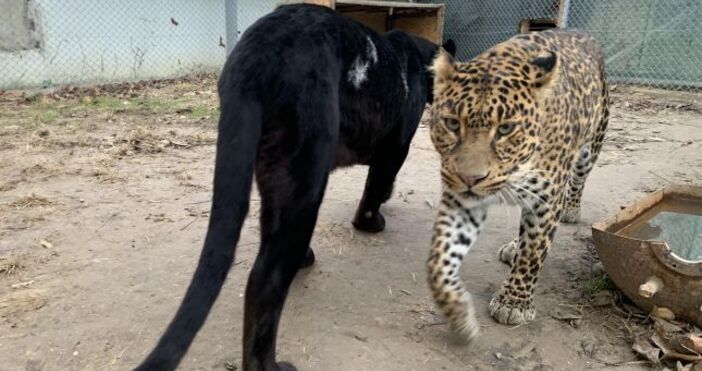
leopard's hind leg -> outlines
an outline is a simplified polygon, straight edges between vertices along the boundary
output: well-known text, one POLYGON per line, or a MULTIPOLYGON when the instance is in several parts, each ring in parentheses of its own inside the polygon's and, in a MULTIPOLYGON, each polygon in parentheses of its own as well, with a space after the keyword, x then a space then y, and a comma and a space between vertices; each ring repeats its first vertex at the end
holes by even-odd
POLYGON ((608 123, 608 109, 604 108, 603 117, 593 138, 581 147, 577 160, 570 172, 569 179, 566 190, 565 204, 561 216, 561 222, 568 223, 577 223, 580 217, 580 208, 582 195, 586 180, 594 165, 599 155, 603 143, 605 131, 608 123))
POLYGON ((586 144, 581 149, 576 162, 570 172, 569 179, 567 185, 564 209, 561 218, 561 222, 568 223, 578 223, 580 216, 580 207, 582 195, 586 179, 594 164, 592 151, 590 145, 586 144))

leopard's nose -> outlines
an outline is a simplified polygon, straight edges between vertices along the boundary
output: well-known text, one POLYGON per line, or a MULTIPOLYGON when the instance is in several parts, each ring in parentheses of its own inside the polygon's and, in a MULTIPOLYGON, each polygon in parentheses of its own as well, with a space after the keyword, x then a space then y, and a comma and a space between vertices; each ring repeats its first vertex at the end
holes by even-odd
POLYGON ((486 179, 489 173, 485 173, 481 174, 461 174, 460 176, 461 178, 468 187, 472 187, 479 183, 480 182, 486 179))

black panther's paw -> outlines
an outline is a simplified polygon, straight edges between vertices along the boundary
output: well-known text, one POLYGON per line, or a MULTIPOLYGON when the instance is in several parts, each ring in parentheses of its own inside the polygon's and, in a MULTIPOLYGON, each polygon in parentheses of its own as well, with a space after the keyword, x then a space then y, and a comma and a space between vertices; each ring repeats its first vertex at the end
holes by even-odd
POLYGON ((357 214, 352 223, 355 228, 359 230, 371 233, 375 233, 383 231, 385 228, 385 220, 382 214, 378 212, 374 214, 369 211, 362 214, 357 214))
POLYGON ((300 266, 300 269, 306 268, 312 266, 315 262, 316 258, 314 253, 312 249, 308 247, 306 254, 300 266))

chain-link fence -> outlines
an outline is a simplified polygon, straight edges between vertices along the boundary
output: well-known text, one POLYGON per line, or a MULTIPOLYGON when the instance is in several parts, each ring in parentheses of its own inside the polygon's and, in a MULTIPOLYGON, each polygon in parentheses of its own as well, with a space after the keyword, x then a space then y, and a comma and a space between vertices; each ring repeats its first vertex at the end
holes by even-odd
POLYGON ((225 0, 123 0, 119 1, 99 0, 0 0, 0 89, 28 87, 45 87, 66 84, 81 84, 164 78, 202 71, 219 71, 226 57, 227 6, 225 0))
MULTIPOLYGON (((237 36, 259 18, 275 8, 277 0, 125 0, 121 1, 95 0, 0 0, 0 89, 108 82, 172 77, 202 71, 219 71, 237 36)), ((599 41, 605 52, 608 71, 611 81, 681 89, 702 88, 702 0, 423 0, 417 2, 441 2, 446 4, 444 36, 457 41, 460 59, 467 59, 521 31, 563 26, 588 31, 599 41)))
POLYGON ((698 0, 443 0, 447 7, 445 36, 455 39, 459 48, 459 57, 463 59, 471 57, 523 30, 536 30, 553 27, 573 28, 588 32, 596 38, 604 50, 609 78, 613 81, 659 87, 683 89, 702 89, 702 1, 698 0))

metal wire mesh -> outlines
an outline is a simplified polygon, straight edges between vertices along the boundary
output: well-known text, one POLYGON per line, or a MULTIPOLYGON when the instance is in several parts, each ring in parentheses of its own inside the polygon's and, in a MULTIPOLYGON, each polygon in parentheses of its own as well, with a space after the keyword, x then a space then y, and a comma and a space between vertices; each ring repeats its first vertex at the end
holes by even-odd
MULTIPOLYGON (((277 0, 153 0, 145 2, 137 0, 112 1, 104 0, 0 0, 0 89, 93 83, 175 77, 194 72, 219 70, 238 36, 255 21, 275 8, 277 0)), ((583 30, 593 35, 603 47, 610 80, 649 86, 688 89, 702 89, 702 4, 699 0, 423 0, 417 2, 442 2, 446 4, 445 36, 458 42, 459 59, 468 59, 519 32, 521 27, 541 28, 556 25, 583 30)))
POLYGON ((429 2, 444 2, 447 6, 445 24, 445 36, 457 41, 460 59, 470 58, 519 32, 521 25, 530 25, 538 29, 549 24, 588 32, 596 38, 604 50, 608 74, 611 81, 685 90, 702 88, 702 1, 696 0, 446 0, 429 2))
POLYGON ((45 87, 66 84, 80 84, 176 77, 188 73, 219 70, 226 56, 226 24, 225 0, 153 0, 149 1, 129 0, 118 1, 98 0, 0 0, 0 89, 31 87, 45 87))

